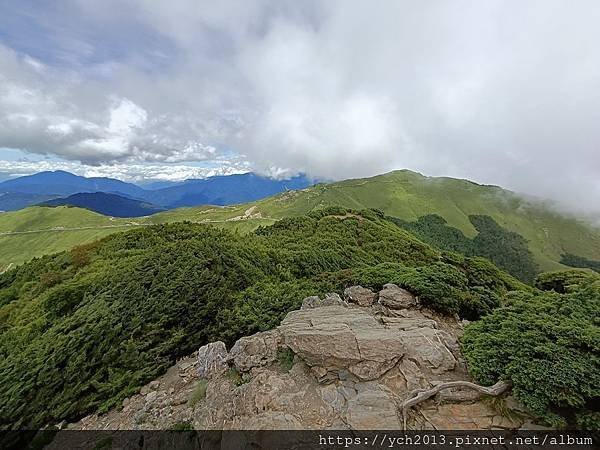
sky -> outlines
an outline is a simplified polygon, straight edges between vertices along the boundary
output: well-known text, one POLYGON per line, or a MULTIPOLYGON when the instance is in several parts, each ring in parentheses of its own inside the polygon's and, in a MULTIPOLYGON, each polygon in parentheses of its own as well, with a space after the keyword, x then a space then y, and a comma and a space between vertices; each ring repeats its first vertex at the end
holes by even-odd
POLYGON ((370 176, 403 167, 429 175, 465 178, 557 201, 562 208, 579 213, 600 213, 600 1, 588 0, 573 2, 549 0, 433 0, 425 2, 396 0, 219 0, 64 0, 60 1, 4 0, 0 3, 0 178, 57 168, 85 175, 112 176, 127 180, 176 179, 250 171, 281 177, 302 172, 314 177, 334 180, 370 176))

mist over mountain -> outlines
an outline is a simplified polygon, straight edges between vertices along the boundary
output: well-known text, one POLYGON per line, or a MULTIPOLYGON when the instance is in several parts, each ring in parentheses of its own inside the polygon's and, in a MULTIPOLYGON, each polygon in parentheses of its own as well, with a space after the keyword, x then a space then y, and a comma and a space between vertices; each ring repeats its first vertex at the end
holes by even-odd
POLYGON ((375 5, 354 0, 225 2, 201 5, 195 0, 180 0, 148 6, 146 0, 39 2, 4 1, 0 7, 0 167, 12 173, 23 173, 21 160, 47 158, 43 164, 75 164, 116 177, 118 173, 142 178, 159 173, 166 179, 199 163, 230 170, 245 168, 264 175, 287 171, 336 180, 371 176, 405 167, 432 176, 464 178, 558 201, 562 208, 581 213, 600 210, 599 96, 595 94, 600 73, 599 33, 600 5, 595 0, 508 2, 426 2, 380 1, 375 5), (117 20, 111 12, 123 8, 127 13, 117 20))

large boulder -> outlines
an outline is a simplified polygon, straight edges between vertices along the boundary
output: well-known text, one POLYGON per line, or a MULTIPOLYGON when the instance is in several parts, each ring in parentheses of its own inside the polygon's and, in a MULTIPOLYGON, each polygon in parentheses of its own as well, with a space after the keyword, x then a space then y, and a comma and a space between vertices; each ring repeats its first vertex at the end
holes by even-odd
POLYGON ((363 307, 368 307, 372 305, 377 299, 377 294, 370 290, 361 286, 353 286, 345 289, 344 294, 344 298, 349 302, 351 302, 363 307))
POLYGON ((395 365, 405 352, 399 333, 390 333, 371 315, 361 309, 352 309, 335 306, 330 306, 311 310, 293 311, 287 315, 279 329, 284 343, 323 378, 330 372, 336 373, 344 369, 361 379, 368 380, 375 379, 395 365))
POLYGON ((227 357, 228 355, 225 344, 221 341, 217 341, 203 346, 198 351, 197 362, 197 372, 199 377, 204 378, 210 378, 222 374, 227 368, 227 357))
POLYGON ((241 372, 247 372, 256 367, 260 367, 271 363, 276 360, 280 339, 277 330, 262 332, 247 337, 243 337, 236 342, 230 351, 228 359, 233 362, 237 370, 241 372))
POLYGON ((389 284, 384 285, 383 289, 379 292, 379 303, 391 309, 404 309, 418 306, 419 304, 418 299, 410 292, 394 284, 389 283, 389 284))

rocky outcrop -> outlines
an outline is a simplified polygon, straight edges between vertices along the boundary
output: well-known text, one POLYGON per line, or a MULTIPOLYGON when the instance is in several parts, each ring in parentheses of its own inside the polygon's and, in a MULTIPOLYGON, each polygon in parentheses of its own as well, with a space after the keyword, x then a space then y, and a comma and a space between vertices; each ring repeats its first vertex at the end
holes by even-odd
POLYGON ((336 293, 329 293, 322 299, 317 296, 313 296, 305 298, 302 303, 301 309, 306 309, 317 308, 325 306, 340 306, 347 307, 348 303, 344 300, 336 293))
POLYGON ((418 306, 419 303, 416 297, 408 291, 390 283, 385 285, 383 289, 379 294, 379 303, 391 309, 404 309, 418 306))
POLYGON ((512 397, 492 403, 482 398, 480 393, 458 381, 470 381, 458 345, 463 325, 453 317, 442 316, 421 306, 416 297, 395 285, 387 284, 379 294, 359 286, 346 289, 343 300, 338 294, 305 299, 300 310, 290 312, 278 328, 239 339, 228 353, 220 341, 200 348, 196 354, 181 361, 165 375, 124 403, 122 411, 113 411, 105 415, 89 417, 70 427, 89 429, 145 429, 168 428, 184 422, 197 429, 403 429, 466 429, 519 428, 527 419, 527 414, 512 397), (419 397, 418 405, 410 399, 419 397))
POLYGON ((221 374, 228 368, 227 359, 228 353, 225 344, 221 341, 216 341, 218 342, 211 343, 200 348, 198 352, 198 376, 202 378, 210 378, 221 374))
POLYGON ((377 294, 370 290, 361 286, 353 286, 345 289, 344 293, 344 297, 350 302, 354 303, 360 306, 367 307, 372 305, 377 299, 377 294))

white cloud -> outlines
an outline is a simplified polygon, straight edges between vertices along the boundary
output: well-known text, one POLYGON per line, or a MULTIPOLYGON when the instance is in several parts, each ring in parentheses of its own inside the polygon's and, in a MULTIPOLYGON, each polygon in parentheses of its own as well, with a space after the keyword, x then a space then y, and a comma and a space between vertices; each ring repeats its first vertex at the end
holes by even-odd
MULTIPOLYGON (((45 160, 39 161, 6 161, 0 160, 0 175, 21 176, 28 175, 42 171, 64 170, 79 175, 89 177, 109 177, 131 182, 141 182, 150 180, 167 181, 182 181, 188 179, 196 179, 219 175, 227 175, 250 172, 251 168, 246 162, 237 160, 227 160, 215 161, 212 165, 201 167, 182 164, 122 164, 86 166, 74 162, 45 160)), ((0 179, 8 178, 3 176, 0 179)))
POLYGON ((35 57, 0 45, 0 146, 20 148, 101 167, 127 164, 140 165, 213 160, 232 149, 244 154, 253 168, 273 173, 302 170, 318 177, 341 178, 371 175, 403 166, 429 174, 462 177, 556 199, 573 210, 600 210, 600 127, 600 53, 596 50, 600 37, 600 3, 589 0, 568 4, 561 0, 420 2, 343 0, 315 1, 270 0, 206 2, 194 0, 106 0, 101 2, 71 0, 65 10, 26 11, 43 25, 27 34, 52 40, 53 46, 35 42, 26 48, 42 49, 35 57))

